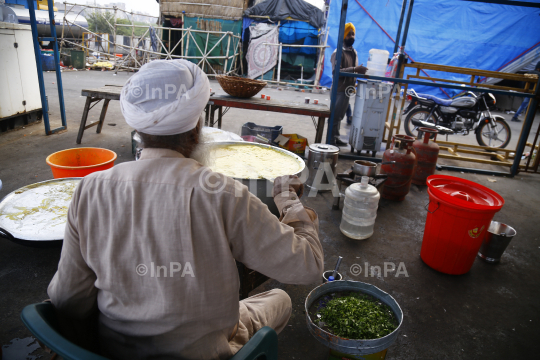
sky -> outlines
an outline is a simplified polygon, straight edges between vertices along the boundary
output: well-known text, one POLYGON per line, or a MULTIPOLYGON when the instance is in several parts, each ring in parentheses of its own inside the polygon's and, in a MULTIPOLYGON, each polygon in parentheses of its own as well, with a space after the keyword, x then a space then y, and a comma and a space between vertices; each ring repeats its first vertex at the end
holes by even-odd
MULTIPOLYGON (((159 4, 154 0, 97 0, 65 0, 65 2, 71 3, 84 4, 82 5, 89 4, 93 5, 95 1, 96 5, 103 5, 113 3, 120 3, 122 2, 126 4, 126 10, 130 11, 147 13, 154 16, 159 16, 159 4)), ((59 3, 64 3, 64 0, 55 0, 59 3)))

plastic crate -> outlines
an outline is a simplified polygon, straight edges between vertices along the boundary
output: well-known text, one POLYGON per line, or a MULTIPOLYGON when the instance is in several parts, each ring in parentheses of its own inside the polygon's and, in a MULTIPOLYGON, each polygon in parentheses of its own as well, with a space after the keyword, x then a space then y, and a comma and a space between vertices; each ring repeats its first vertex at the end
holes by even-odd
POLYGON ((243 124, 241 131, 241 136, 251 135, 255 136, 260 135, 268 139, 273 143, 276 138, 281 134, 283 130, 283 126, 273 126, 273 127, 257 125, 257 124, 250 122, 243 124))

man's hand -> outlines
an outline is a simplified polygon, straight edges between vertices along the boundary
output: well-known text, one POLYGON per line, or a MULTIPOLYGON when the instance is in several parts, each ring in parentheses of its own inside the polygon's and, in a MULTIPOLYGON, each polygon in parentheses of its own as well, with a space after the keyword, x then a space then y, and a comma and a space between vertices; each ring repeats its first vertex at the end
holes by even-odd
POLYGON ((279 177, 275 178, 274 182, 273 193, 273 198, 280 194, 287 191, 291 192, 295 192, 298 196, 299 199, 303 193, 304 186, 298 177, 294 175, 286 175, 279 177))
POLYGON ((364 74, 365 74, 368 69, 368 68, 364 67, 366 66, 361 65, 356 67, 355 66, 354 71, 355 73, 364 74))

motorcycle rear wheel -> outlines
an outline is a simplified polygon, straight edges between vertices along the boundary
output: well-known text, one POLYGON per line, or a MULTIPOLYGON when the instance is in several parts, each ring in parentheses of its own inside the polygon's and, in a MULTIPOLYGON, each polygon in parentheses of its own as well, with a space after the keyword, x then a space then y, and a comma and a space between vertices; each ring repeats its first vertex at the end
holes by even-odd
POLYGON ((479 145, 483 146, 487 146, 497 148, 505 148, 509 144, 511 137, 511 132, 510 128, 508 124, 504 119, 500 118, 495 119, 496 124, 496 128, 497 134, 495 134, 495 138, 493 138, 493 132, 491 128, 490 123, 482 122, 476 132, 476 138, 479 145), (499 134, 503 132, 507 135, 502 137, 504 138, 499 139, 499 134))
MULTIPOLYGON (((417 126, 411 123, 413 118, 417 120, 426 121, 435 124, 435 120, 433 115, 429 116, 430 115, 430 111, 426 109, 422 108, 418 108, 410 111, 407 116, 405 120, 403 125, 405 131, 407 135, 415 137, 415 139, 418 135, 417 129, 421 126, 417 126)), ((430 138, 434 138, 433 134, 430 138)))

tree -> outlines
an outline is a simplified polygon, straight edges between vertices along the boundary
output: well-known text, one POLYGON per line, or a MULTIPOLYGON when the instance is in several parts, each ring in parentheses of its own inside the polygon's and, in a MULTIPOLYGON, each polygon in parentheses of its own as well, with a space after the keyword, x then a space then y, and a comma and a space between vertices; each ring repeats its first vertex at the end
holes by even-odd
POLYGON ((86 15, 89 30, 96 33, 107 33, 112 35, 113 31, 110 25, 114 26, 114 14, 108 11, 104 12, 94 11, 86 15))
MULTIPOLYGON (((96 33, 109 33, 112 37, 113 31, 110 25, 114 26, 114 13, 108 11, 104 12, 96 11, 89 13, 86 17, 89 26, 89 30, 96 33)), ((131 36, 132 32, 132 28, 121 26, 116 26, 116 34, 118 35, 131 36)), ((120 18, 116 18, 116 24, 130 25, 134 24, 148 26, 148 24, 143 22, 132 22, 128 19, 120 18)), ((134 35, 138 37, 142 36, 146 32, 147 28, 144 28, 134 28, 134 35)))

